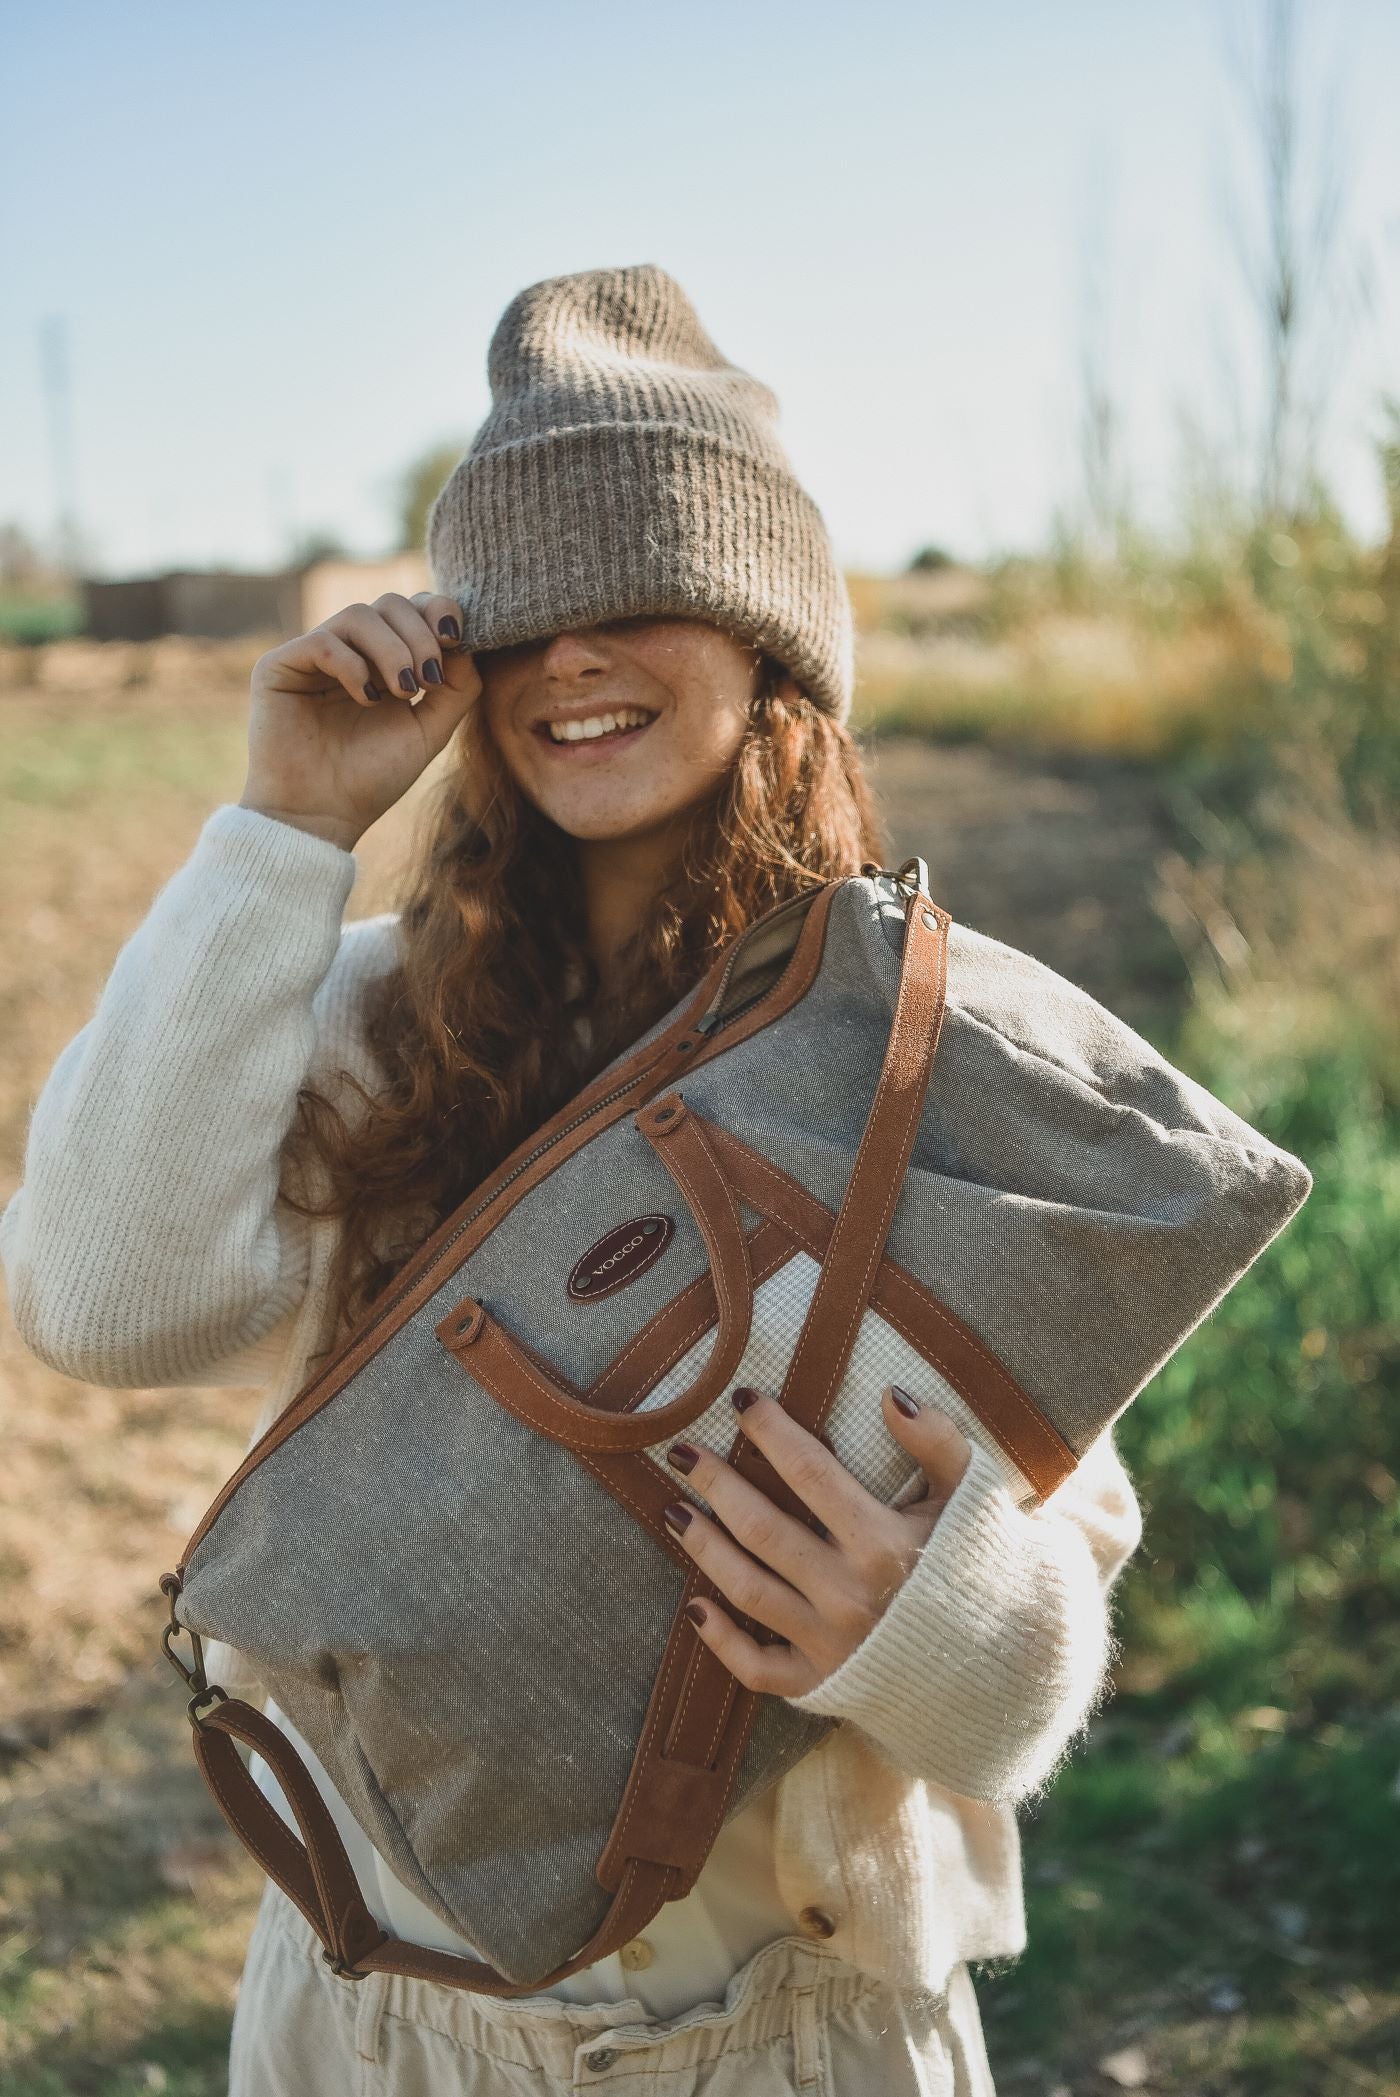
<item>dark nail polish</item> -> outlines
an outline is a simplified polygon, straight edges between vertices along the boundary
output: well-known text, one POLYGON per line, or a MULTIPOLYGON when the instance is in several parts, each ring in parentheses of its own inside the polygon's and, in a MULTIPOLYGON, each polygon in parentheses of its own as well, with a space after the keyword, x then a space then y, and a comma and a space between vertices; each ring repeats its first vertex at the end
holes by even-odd
POLYGON ((422 679, 425 684, 439 685, 443 682, 442 672, 436 660, 427 660, 422 667, 422 679))
POLYGON ((702 1625, 706 1620, 706 1611, 698 1601, 692 1600, 685 1605, 684 1614, 695 1625, 702 1625))
POLYGON ((399 672, 398 680, 401 690, 408 694, 414 693, 417 689, 417 683, 412 671, 408 669, 404 669, 399 672))
POLYGON ((664 1518, 669 1528, 676 1534, 682 1533, 689 1525, 692 1519, 692 1510, 681 1503, 669 1503, 664 1510, 664 1518))
POLYGON ((759 1398, 762 1394, 748 1387, 739 1387, 732 1393, 732 1402, 735 1408, 741 1412, 750 1408, 759 1398))
POLYGON ((377 702, 384 697, 383 692, 371 682, 364 687, 365 695, 373 702, 377 702))
POLYGON ((894 1403, 900 1412, 910 1418, 917 1417, 921 1410, 920 1403, 901 1387, 892 1384, 891 1395, 894 1403))
POLYGON ((683 1441, 678 1441, 667 1451, 667 1461, 677 1470, 686 1474, 690 1473, 699 1459, 699 1452, 691 1445, 683 1441))
POLYGON ((459 623, 454 617, 446 616, 438 621, 438 633, 454 643, 460 641, 461 631, 459 623))

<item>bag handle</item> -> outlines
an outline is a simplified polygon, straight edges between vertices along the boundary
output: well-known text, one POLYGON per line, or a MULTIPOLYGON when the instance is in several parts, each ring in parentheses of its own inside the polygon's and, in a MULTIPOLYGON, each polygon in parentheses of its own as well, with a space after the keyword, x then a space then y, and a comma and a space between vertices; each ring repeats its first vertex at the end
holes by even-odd
POLYGON ((752 1271, 737 1198, 721 1168, 700 1117, 692 1112, 677 1091, 663 1094, 633 1115, 634 1124, 656 1151, 691 1209, 706 1245, 717 1308, 717 1334, 704 1368, 687 1390, 662 1406, 638 1412, 616 1412, 588 1406, 569 1390, 536 1352, 513 1338, 479 1302, 467 1298, 434 1327, 441 1342, 503 1407, 546 1437, 576 1451, 642 1451, 692 1424, 727 1387, 746 1351, 753 1315, 752 1271))

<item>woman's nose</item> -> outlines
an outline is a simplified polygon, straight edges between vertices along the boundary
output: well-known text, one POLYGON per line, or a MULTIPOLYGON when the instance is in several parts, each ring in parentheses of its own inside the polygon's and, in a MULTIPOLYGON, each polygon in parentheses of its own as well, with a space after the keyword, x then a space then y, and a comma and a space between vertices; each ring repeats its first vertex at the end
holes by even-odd
POLYGON ((542 659, 542 666, 547 674, 560 677, 576 678, 602 672, 606 667, 605 659, 596 644, 589 638, 587 630, 567 629, 555 634, 549 640, 542 659))

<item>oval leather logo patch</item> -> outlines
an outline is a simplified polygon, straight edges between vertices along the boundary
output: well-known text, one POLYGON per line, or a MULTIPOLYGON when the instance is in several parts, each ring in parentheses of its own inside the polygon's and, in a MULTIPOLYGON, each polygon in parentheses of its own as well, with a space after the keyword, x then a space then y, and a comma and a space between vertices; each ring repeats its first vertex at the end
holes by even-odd
POLYGON ((568 1293, 574 1301, 591 1302, 633 1280, 658 1259, 674 1236, 674 1223, 668 1215, 650 1214, 623 1223, 595 1242, 574 1266, 568 1279, 568 1293))

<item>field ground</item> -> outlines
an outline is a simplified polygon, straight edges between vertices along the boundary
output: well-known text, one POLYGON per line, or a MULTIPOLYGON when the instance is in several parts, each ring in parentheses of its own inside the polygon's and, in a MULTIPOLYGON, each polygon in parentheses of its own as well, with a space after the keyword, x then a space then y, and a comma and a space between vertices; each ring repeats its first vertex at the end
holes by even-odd
MULTIPOLYGON (((1227 1510, 1203 1545, 1164 1495, 1158 1544, 1127 1577, 1128 1635, 1115 1698, 1026 1831, 1032 1950, 1016 1968, 977 1979, 1003 2097, 1105 2097, 1121 2088, 1225 2097, 1393 2097, 1400 2086, 1400 1977, 1380 1949, 1400 1893, 1382 1852, 1400 1833, 1400 1678, 1393 1655, 1393 1598, 1366 1564, 1343 1597, 1354 1614, 1355 1660, 1298 1676, 1244 1557, 1250 1524, 1227 1510), (1234 1586, 1207 1599, 1199 1577, 1217 1542, 1234 1586)), ((156 1649, 163 1608, 154 1582, 239 1454, 256 1406, 253 1392, 104 1391, 68 1382, 31 1357, 0 1317, 0 1395, 6 1463, 0 1477, 0 2085, 9 2097, 211 2097, 222 2088, 228 2015, 261 1878, 225 1834, 194 1768, 179 1694, 156 1649)), ((107 654, 62 642, 0 692, 7 732, 0 750, 0 1039, 0 1203, 19 1180, 26 1110, 162 881, 183 862, 209 809, 241 791, 246 656, 182 644, 107 654)), ((872 757, 897 856, 921 851, 953 916, 1037 953, 1159 1040, 1186 996, 1187 976, 1163 910, 1198 849, 1191 801, 1151 759, 1089 749, 1055 752, 879 733, 872 757)), ((415 817, 415 796, 365 840, 351 916, 383 908, 415 817)), ((1298 1338, 1222 1325, 1199 1370, 1206 1391, 1247 1343, 1258 1360, 1298 1360, 1298 1338)), ((1184 1350, 1154 1412, 1142 1402, 1141 1463, 1193 1396, 1184 1350)), ((1391 1507, 1395 1478, 1378 1458, 1357 1504, 1369 1523, 1391 1507)), ((1325 1595, 1303 1627, 1320 1648, 1337 1635, 1325 1595)), ((1284 1268, 1240 1309, 1241 1326, 1285 1289, 1284 1268)), ((1330 1360, 1320 1312, 1308 1324, 1303 1355, 1330 1360)), ((1383 1368, 1395 1333, 1367 1311, 1383 1368)), ((1325 1535, 1303 1568, 1346 1557, 1325 1535)))

